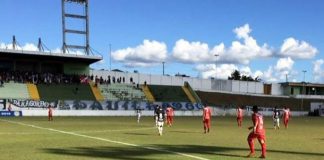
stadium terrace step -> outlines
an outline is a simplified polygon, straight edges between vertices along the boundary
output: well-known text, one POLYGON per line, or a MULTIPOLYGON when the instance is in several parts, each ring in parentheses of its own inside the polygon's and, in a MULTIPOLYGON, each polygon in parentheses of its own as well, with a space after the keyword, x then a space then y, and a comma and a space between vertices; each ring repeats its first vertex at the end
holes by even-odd
POLYGON ((1 98, 16 99, 30 99, 30 96, 28 91, 27 86, 26 84, 20 83, 8 82, 10 83, 4 83, 3 87, 0 87, 0 96, 1 98))
POLYGON ((136 86, 130 84, 118 83, 112 83, 114 84, 104 85, 99 85, 99 90, 100 88, 101 93, 106 100, 122 100, 126 101, 130 100, 147 101, 147 100, 141 88, 137 88, 136 86))
POLYGON ((155 99, 153 95, 147 85, 143 85, 142 88, 145 95, 149 102, 155 102, 155 99))
POLYGON ((101 94, 100 90, 97 86, 96 87, 94 83, 89 83, 89 84, 94 95, 97 101, 103 101, 104 100, 104 96, 101 94))
POLYGON ((181 86, 177 86, 159 85, 148 85, 148 86, 154 97, 156 101, 161 102, 190 102, 190 101, 181 86))
POLYGON ((240 105, 241 106, 250 106, 257 105, 263 107, 281 107, 286 106, 293 110, 299 110, 303 109, 308 111, 310 108, 310 103, 315 101, 318 102, 323 102, 323 100, 313 99, 303 99, 303 107, 301 107, 302 101, 302 99, 299 99, 291 97, 281 97, 266 95, 254 95, 234 94, 228 93, 214 92, 196 91, 197 95, 198 94, 202 101, 207 103, 211 105, 217 105, 217 106, 221 105, 223 106, 235 108, 240 105))
POLYGON ((27 86, 29 93, 31 99, 36 100, 40 100, 40 98, 37 87, 35 84, 28 83, 27 86))
POLYGON ((96 99, 89 85, 87 84, 53 84, 49 85, 43 84, 38 84, 37 87, 41 99, 44 100, 50 100, 48 101, 55 100, 96 100, 96 99))
POLYGON ((187 87, 183 86, 182 87, 183 91, 184 91, 188 98, 192 103, 196 103, 196 101, 192 94, 190 92, 187 87))

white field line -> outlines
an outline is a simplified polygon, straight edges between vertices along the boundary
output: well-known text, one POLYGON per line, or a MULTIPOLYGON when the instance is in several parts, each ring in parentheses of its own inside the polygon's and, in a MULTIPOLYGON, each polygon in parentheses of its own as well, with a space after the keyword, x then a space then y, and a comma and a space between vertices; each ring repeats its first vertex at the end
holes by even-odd
POLYGON ((165 152, 174 154, 195 159, 204 160, 209 160, 209 159, 201 157, 188 154, 184 153, 171 151, 157 148, 153 147, 147 147, 134 144, 117 141, 112 140, 98 137, 90 136, 76 133, 72 132, 68 132, 66 131, 49 128, 43 127, 38 126, 24 123, 20 122, 11 121, 2 119, 0 119, 0 121, 6 122, 19 125, 26 126, 43 130, 47 130, 49 131, 56 132, 64 134, 76 136, 85 138, 97 140, 107 142, 124 145, 128 146, 144 148, 145 149, 157 151, 161 152, 165 152))
POLYGON ((134 131, 147 130, 156 129, 156 127, 149 127, 147 128, 132 129, 128 129, 112 130, 99 130, 83 131, 74 131, 72 132, 79 133, 98 133, 113 132, 117 132, 130 131, 134 131))
MULTIPOLYGON (((151 127, 147 128, 131 129, 109 130, 99 130, 83 131, 72 131, 70 132, 79 133, 103 133, 116 132, 133 131, 149 130, 156 129, 156 127, 151 127)), ((43 132, 45 133, 33 132, 0 132, 0 135, 39 135, 50 134, 52 133, 47 133, 43 132)))
POLYGON ((51 134, 49 133, 44 133, 30 132, 0 132, 0 135, 40 135, 51 134))

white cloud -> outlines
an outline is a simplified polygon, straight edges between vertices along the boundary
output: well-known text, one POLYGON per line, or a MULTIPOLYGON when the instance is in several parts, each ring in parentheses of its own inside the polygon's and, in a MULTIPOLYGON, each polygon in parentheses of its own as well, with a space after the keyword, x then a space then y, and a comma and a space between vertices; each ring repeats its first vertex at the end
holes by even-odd
POLYGON ((38 51, 38 47, 35 45, 31 43, 26 43, 22 48, 23 50, 30 51, 38 51))
MULTIPOLYGON (((33 51, 38 51, 38 47, 35 44, 31 43, 26 43, 26 44, 21 47, 22 46, 16 46, 16 50, 33 51)), ((86 55, 84 54, 86 53, 81 50, 70 50, 65 54, 78 55, 86 55)), ((0 49, 13 49, 13 48, 12 44, 10 44, 0 43, 0 49)), ((62 49, 58 48, 55 49, 51 51, 44 50, 46 51, 44 52, 49 52, 58 54, 62 54, 63 53, 62 49)))
POLYGON ((211 64, 203 65, 201 64, 196 66, 196 70, 200 72, 201 73, 201 77, 207 79, 205 78, 215 77, 213 78, 217 77, 217 79, 227 79, 229 75, 230 76, 233 71, 238 69, 238 67, 236 65, 232 64, 226 64, 218 65, 217 68, 217 70, 215 64, 211 64))
POLYGON ((300 59, 310 59, 314 57, 318 52, 318 51, 316 48, 304 41, 300 41, 291 37, 286 39, 285 38, 284 42, 281 47, 279 55, 282 56, 295 58, 300 59))
POLYGON ((266 43, 261 46, 258 45, 256 40, 251 36, 249 35, 252 30, 250 28, 248 24, 245 24, 245 25, 234 29, 234 34, 235 32, 238 38, 243 40, 243 43, 242 43, 238 41, 233 41, 232 44, 226 52, 225 51, 226 54, 221 55, 221 58, 225 60, 226 61, 239 63, 243 64, 247 64, 252 60, 258 58, 264 57, 268 57, 272 55, 272 51, 268 46, 266 43))
POLYGON ((286 58, 282 58, 278 59, 276 66, 274 68, 276 72, 275 73, 275 77, 276 75, 277 79, 284 81, 286 80, 286 76, 292 77, 291 78, 295 76, 294 73, 293 69, 294 61, 289 57, 286 58))
POLYGON ((272 66, 270 66, 267 71, 265 71, 261 77, 262 80, 266 82, 276 82, 279 80, 273 75, 274 73, 273 74, 274 71, 272 66))
POLYGON ((245 66, 243 67, 241 67, 240 70, 241 75, 252 76, 252 72, 250 68, 251 67, 245 66))
POLYGON ((324 68, 322 68, 323 63, 324 65, 324 61, 323 59, 319 59, 313 62, 313 71, 314 81, 317 82, 323 82, 324 80, 324 68))
POLYGON ((2 43, 0 43, 0 49, 6 49, 6 44, 2 43))
POLYGON ((284 71, 290 71, 292 68, 294 64, 294 61, 289 57, 285 58, 280 58, 277 62, 276 66, 275 67, 276 70, 281 72, 284 71))
MULTIPOLYGON (((26 43, 24 46, 20 47, 21 46, 16 46, 17 51, 18 50, 33 51, 38 51, 38 47, 35 45, 31 43, 26 43)), ((0 46, 1 49, 13 49, 13 45, 11 44, 9 44, 1 43, 0 46)))
POLYGON ((213 56, 209 51, 209 49, 208 44, 199 42, 189 42, 183 39, 181 39, 177 41, 173 49, 173 57, 182 62, 187 63, 192 63, 207 62, 211 60, 209 59, 214 57, 213 56))
POLYGON ((175 45, 173 49, 173 56, 179 61, 186 63, 207 63, 205 62, 214 63, 216 59, 215 55, 219 55, 217 61, 221 63, 247 64, 249 64, 251 60, 262 57, 268 57, 272 55, 272 51, 266 43, 261 46, 258 45, 256 40, 252 37, 250 35, 251 30, 248 24, 245 25, 234 29, 233 31, 236 35, 239 40, 243 40, 243 42, 237 41, 233 41, 230 47, 226 48, 223 42, 217 45, 210 49, 206 43, 198 42, 189 42, 183 39, 178 40, 175 45))
POLYGON ((242 39, 240 38, 246 39, 250 37, 249 35, 252 30, 250 29, 249 24, 245 24, 245 25, 234 29, 235 34, 236 32, 237 38, 242 39))
POLYGON ((253 75, 252 77, 255 78, 261 79, 263 75, 263 72, 259 70, 257 70, 253 75))
POLYGON ((241 75, 251 76, 254 78, 263 74, 261 71, 258 71, 254 73, 253 74, 249 66, 238 67, 237 65, 233 64, 222 64, 217 66, 217 69, 215 65, 216 64, 208 64, 204 65, 200 64, 201 65, 197 65, 195 69, 201 73, 201 77, 206 79, 211 77, 219 79, 228 79, 229 76, 236 70, 240 71, 241 75))
POLYGON ((296 80, 296 76, 298 76, 298 72, 297 72, 293 69, 294 61, 289 57, 285 58, 279 58, 275 66, 269 66, 269 68, 265 71, 264 72, 260 71, 256 71, 256 73, 263 81, 268 82, 273 82, 286 81, 286 79, 287 78, 288 78, 287 80, 290 81, 296 80))
POLYGON ((124 49, 120 49, 116 51, 112 52, 112 58, 117 61, 122 62, 123 62, 125 66, 132 67, 137 67, 135 66, 144 67, 155 65, 161 63, 161 62, 166 60, 167 56, 167 47, 165 43, 156 41, 144 40, 142 44, 133 48, 129 47, 124 49))

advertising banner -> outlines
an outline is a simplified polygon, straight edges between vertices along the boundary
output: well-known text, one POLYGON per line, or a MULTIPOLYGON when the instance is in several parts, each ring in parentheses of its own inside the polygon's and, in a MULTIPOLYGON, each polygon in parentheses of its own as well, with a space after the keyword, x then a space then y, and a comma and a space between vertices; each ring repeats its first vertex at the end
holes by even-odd
POLYGON ((155 106, 159 105, 165 108, 170 105, 177 111, 191 111, 200 110, 204 107, 199 103, 183 102, 155 102, 153 103, 137 101, 100 101, 74 100, 60 100, 56 101, 30 100, 26 100, 8 99, 7 102, 13 105, 22 109, 37 109, 46 108, 50 105, 57 110, 134 110, 139 108, 143 110, 154 110, 155 106))
POLYGON ((22 116, 22 111, 0 111, 0 116, 3 117, 3 116, 8 117, 15 117, 22 116))

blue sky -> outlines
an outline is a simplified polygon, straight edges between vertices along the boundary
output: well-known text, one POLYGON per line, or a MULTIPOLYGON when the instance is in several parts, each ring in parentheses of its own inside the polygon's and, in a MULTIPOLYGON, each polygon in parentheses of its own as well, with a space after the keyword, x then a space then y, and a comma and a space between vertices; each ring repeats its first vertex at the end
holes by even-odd
MULTIPOLYGON (((324 2, 320 0, 311 0, 307 1, 297 0, 202 0, 95 0, 90 0, 90 43, 93 48, 101 53, 105 59, 101 62, 91 66, 97 69, 109 69, 109 44, 112 44, 112 67, 131 72, 136 69, 141 73, 162 74, 162 62, 166 62, 165 73, 171 75, 178 73, 205 78, 215 77, 225 79, 235 68, 254 77, 258 76, 266 82, 283 82, 287 73, 289 81, 301 81, 303 77, 302 70, 306 70, 306 81, 315 82, 324 82, 324 74, 323 70, 324 58, 322 53, 324 38, 324 2), (219 55, 216 60, 215 54, 219 55)), ((28 1, 20 0, 0 0, 0 43, 2 47, 11 43, 11 38, 14 34, 22 47, 33 48, 29 43, 36 44, 39 36, 49 49, 56 50, 62 46, 61 14, 61 0, 32 0, 28 1)), ((71 8, 73 12, 79 12, 78 7, 71 8)), ((70 40, 79 44, 81 40, 70 40)), ((72 21, 72 26, 81 27, 76 25, 72 21)))

